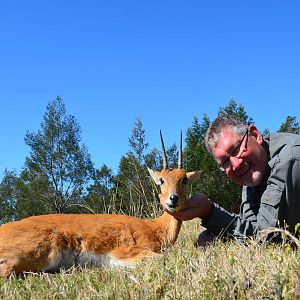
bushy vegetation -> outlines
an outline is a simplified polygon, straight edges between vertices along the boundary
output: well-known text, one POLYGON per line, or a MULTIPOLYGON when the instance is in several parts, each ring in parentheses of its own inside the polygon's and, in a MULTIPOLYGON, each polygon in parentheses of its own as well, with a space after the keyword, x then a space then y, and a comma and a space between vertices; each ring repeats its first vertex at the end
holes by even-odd
MULTIPOLYGON (((95 168, 86 146, 82 143, 80 126, 74 116, 68 115, 62 98, 58 97, 48 103, 40 129, 36 132, 27 132, 25 136, 25 143, 30 149, 30 154, 25 159, 24 166, 20 174, 10 170, 5 171, 0 187, 0 223, 20 219, 27 216, 52 213, 59 213, 118 212, 138 216, 154 216, 158 208, 158 190, 148 174, 147 167, 158 170, 162 169, 161 160, 161 152, 156 148, 148 150, 145 131, 140 117, 136 120, 129 141, 129 151, 121 157, 117 174, 113 174, 112 170, 105 164, 98 169, 95 168)), ((184 165, 187 170, 202 170, 201 180, 193 184, 190 193, 202 192, 228 210, 238 212, 241 195, 241 187, 234 184, 221 172, 205 147, 203 139, 206 131, 211 122, 205 113, 201 120, 195 115, 185 134, 184 165)), ((242 104, 238 105, 234 100, 230 100, 227 106, 220 108, 218 114, 234 115, 247 123, 254 123, 253 118, 248 116, 242 104)), ((299 134, 300 130, 299 124, 295 117, 288 116, 286 120, 280 127, 279 131, 287 131, 299 134)), ((178 156, 177 146, 174 142, 166 151, 170 166, 177 166, 178 156)))

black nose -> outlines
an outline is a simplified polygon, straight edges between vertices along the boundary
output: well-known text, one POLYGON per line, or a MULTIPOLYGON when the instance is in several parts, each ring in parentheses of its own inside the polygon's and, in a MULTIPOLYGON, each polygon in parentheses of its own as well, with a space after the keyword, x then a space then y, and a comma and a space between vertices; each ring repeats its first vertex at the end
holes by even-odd
POLYGON ((172 195, 171 194, 170 199, 172 203, 173 204, 177 204, 179 200, 179 199, 178 195, 172 195))

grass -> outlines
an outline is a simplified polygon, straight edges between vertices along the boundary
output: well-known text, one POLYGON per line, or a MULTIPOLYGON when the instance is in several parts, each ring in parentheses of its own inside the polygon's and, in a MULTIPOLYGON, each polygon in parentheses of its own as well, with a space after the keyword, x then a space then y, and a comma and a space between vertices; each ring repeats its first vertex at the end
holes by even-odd
POLYGON ((281 299, 292 299, 296 281, 299 257, 298 252, 285 245, 266 245, 251 241, 246 245, 233 241, 225 243, 217 241, 205 250, 195 249, 193 244, 201 229, 199 219, 184 223, 178 240, 172 248, 165 250, 160 258, 149 259, 138 264, 135 268, 123 269, 100 269, 84 270, 73 269, 54 274, 29 274, 24 278, 18 278, 0 279, 0 299, 144 299, 281 299))

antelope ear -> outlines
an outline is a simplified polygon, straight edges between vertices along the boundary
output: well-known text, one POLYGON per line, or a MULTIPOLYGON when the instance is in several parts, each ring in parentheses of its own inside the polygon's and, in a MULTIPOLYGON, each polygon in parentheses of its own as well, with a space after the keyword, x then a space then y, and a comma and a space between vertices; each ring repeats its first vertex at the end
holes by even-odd
POLYGON ((154 181, 157 185, 161 185, 161 183, 160 179, 158 175, 158 172, 156 171, 151 170, 153 169, 147 168, 150 175, 154 181))
POLYGON ((188 172, 186 175, 188 179, 189 184, 191 184, 194 180, 198 179, 201 173, 201 171, 195 171, 191 172, 188 172))

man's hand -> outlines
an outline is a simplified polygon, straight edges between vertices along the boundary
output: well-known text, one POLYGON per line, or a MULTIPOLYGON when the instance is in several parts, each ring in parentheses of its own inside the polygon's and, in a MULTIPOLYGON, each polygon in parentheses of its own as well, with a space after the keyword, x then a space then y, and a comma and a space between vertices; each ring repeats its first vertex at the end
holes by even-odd
POLYGON ((166 203, 163 203, 161 198, 161 194, 160 193, 159 197, 164 210, 165 211, 174 216, 174 217, 183 221, 190 220, 197 217, 202 218, 206 217, 209 213, 212 203, 205 195, 201 194, 196 194, 191 197, 192 198, 187 199, 183 206, 182 205, 181 210, 177 212, 171 213, 166 209, 164 205, 166 203))

